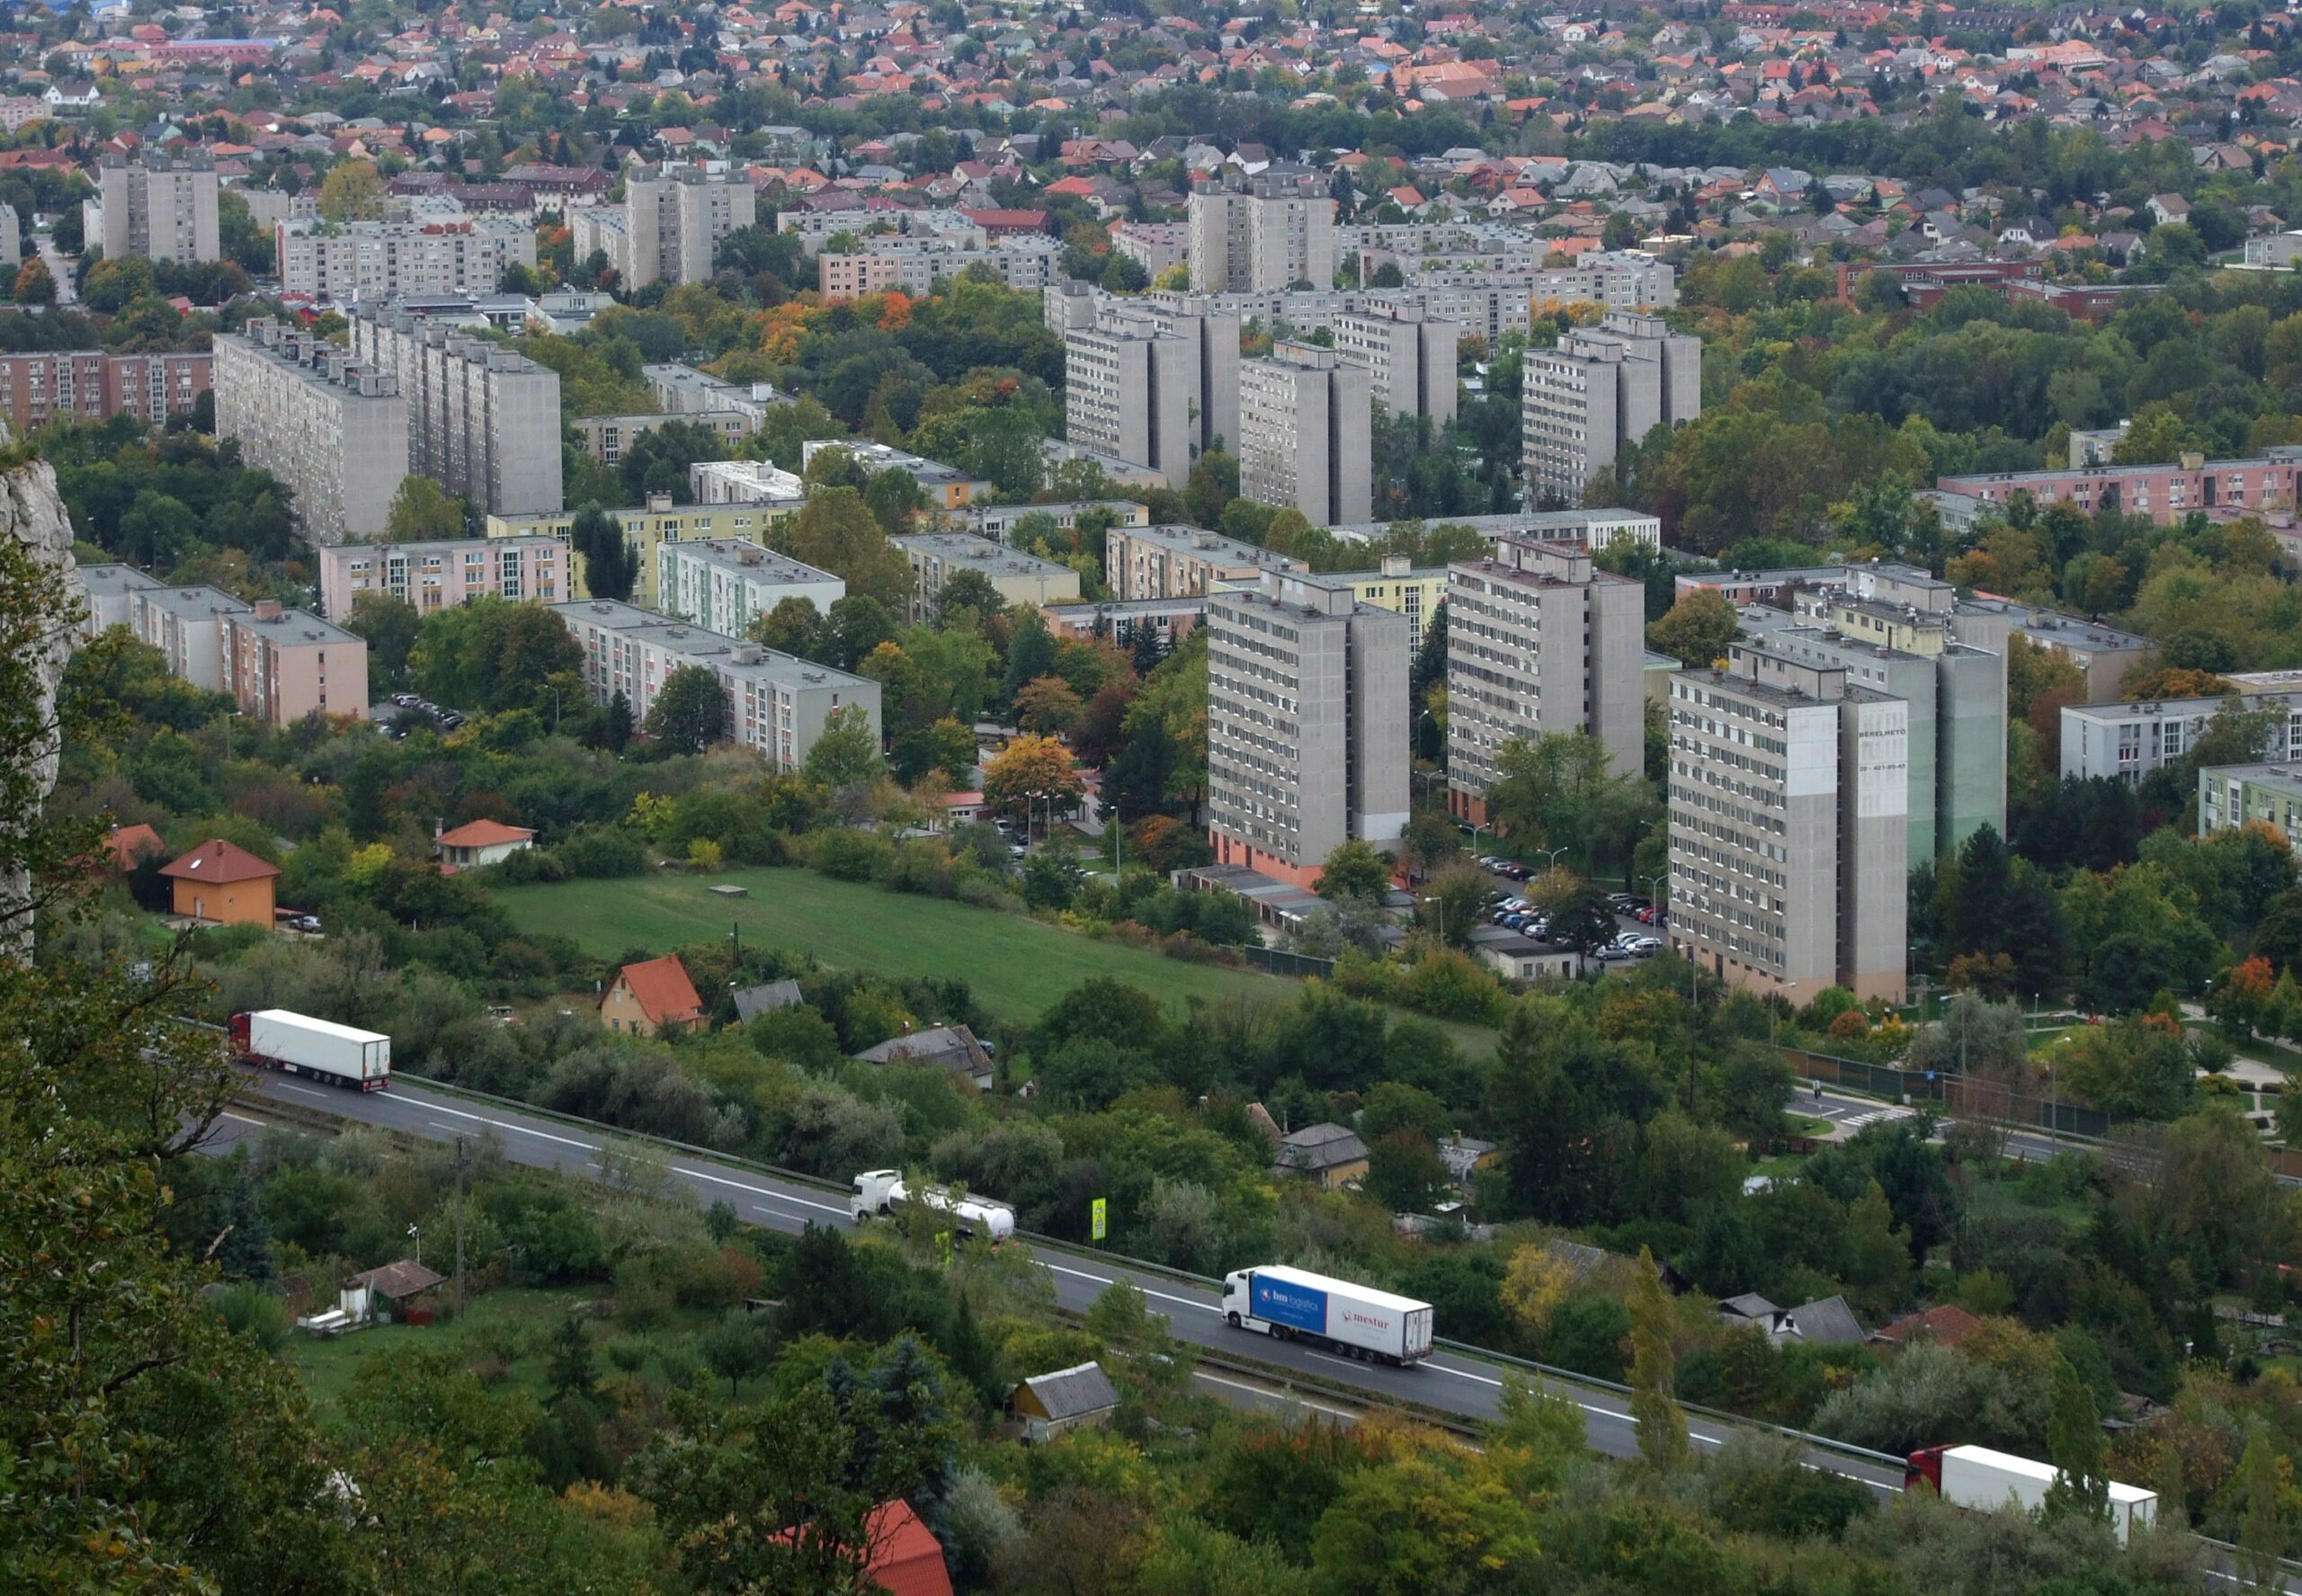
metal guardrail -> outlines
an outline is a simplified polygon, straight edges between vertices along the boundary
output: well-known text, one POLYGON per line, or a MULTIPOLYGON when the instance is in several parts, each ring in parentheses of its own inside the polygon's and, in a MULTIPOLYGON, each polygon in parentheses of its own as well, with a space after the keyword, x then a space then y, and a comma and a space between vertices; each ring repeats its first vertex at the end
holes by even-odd
MULTIPOLYGON (((628 1131, 576 1116, 400 1071, 397 1076, 435 1091, 588 1131, 606 1138, 658 1146, 823 1191, 846 1195, 847 1186, 781 1166, 647 1133, 628 1131)), ((1212 1290, 1219 1296, 1224 1281, 1155 1262, 1020 1228, 1014 1234, 1039 1247, 1113 1268, 1129 1270, 1212 1290)), ((1907 1459, 1770 1422, 1683 1401, 1678 1404, 1690 1414, 1745 1429, 1762 1431, 1858 1461, 1902 1469, 1907 1459)), ((1633 1388, 1621 1383, 1454 1340, 1434 1337, 1435 1347, 1506 1369, 1522 1371, 1569 1386, 1628 1397, 1633 1388)), ((1369 1394, 1350 1387, 1361 1400, 1369 1394)))

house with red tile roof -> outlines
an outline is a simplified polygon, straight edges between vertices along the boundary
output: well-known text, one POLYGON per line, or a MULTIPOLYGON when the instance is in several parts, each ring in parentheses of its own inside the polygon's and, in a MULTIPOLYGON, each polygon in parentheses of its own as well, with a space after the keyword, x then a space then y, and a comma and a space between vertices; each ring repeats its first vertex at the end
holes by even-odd
POLYGON ((1871 1341, 1897 1350, 1917 1342, 1929 1341, 1953 1349, 1984 1328, 1981 1319, 1957 1305, 1945 1305, 1901 1317, 1872 1334, 1871 1341))
POLYGON ((172 912, 206 924, 257 924, 268 929, 275 923, 275 885, 280 869, 226 840, 215 839, 199 845, 163 868, 161 875, 172 881, 172 912))
POLYGON ((131 872, 144 857, 165 854, 165 843, 151 825, 139 824, 112 829, 104 845, 114 867, 122 873, 131 872))
POLYGON ((611 1031, 653 1037, 700 1023, 704 1016, 700 997, 676 954, 621 967, 601 1001, 601 1017, 611 1031))
POLYGON ((514 853, 534 846, 534 831, 482 818, 435 835, 435 847, 443 873, 495 864, 514 853))

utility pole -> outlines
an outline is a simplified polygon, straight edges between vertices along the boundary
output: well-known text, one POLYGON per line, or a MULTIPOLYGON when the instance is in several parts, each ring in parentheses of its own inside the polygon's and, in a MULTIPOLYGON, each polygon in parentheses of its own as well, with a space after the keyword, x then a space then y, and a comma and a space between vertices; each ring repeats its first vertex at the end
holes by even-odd
POLYGON ((733 945, 733 958, 735 966, 739 969, 741 954, 740 930, 740 920, 731 919, 731 941, 733 945))
POLYGON ((465 1303, 464 1234, 465 1140, 460 1136, 456 1140, 456 1181, 454 1212, 455 1237, 454 1288, 454 1311, 457 1320, 460 1323, 465 1303))

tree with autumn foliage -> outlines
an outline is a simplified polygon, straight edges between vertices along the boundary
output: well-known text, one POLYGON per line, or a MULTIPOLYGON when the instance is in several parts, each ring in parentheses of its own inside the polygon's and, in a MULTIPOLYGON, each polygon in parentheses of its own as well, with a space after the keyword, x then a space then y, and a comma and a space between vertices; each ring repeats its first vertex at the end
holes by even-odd
POLYGON ((2216 984, 2208 998, 2209 1012, 2223 1023, 2238 1030, 2244 1036, 2253 1036, 2267 1015, 2278 977, 2269 959, 2257 954, 2237 964, 2216 984))
POLYGON ((1084 790, 1070 750, 1054 737, 1026 735, 1014 739, 986 765, 984 790, 986 805, 1013 819, 1028 824, 1033 812, 1047 808, 1064 811, 1077 802, 1084 790))

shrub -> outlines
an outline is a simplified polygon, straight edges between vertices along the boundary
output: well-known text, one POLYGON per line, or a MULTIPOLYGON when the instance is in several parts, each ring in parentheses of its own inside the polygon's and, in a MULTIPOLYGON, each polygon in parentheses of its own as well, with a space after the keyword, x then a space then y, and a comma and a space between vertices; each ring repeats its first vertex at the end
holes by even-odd
POLYGON ((278 1353, 289 1340, 292 1324, 281 1300, 262 1287, 247 1281, 221 1288, 210 1296, 210 1304, 232 1333, 248 1335, 267 1352, 278 1353))
POLYGON ((893 845, 884 837, 873 833, 847 829, 825 829, 810 834, 807 841, 808 866, 834 879, 869 881, 879 879, 892 871, 895 863, 893 845))
POLYGON ((589 878, 615 878, 643 874, 647 867, 647 851, 638 838, 619 827, 593 826, 580 828, 561 843, 557 851, 559 862, 567 876, 589 878))

